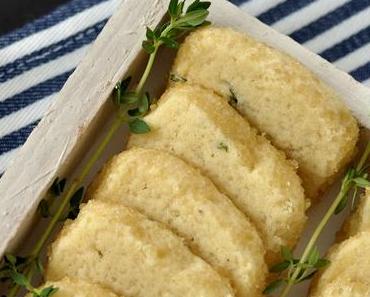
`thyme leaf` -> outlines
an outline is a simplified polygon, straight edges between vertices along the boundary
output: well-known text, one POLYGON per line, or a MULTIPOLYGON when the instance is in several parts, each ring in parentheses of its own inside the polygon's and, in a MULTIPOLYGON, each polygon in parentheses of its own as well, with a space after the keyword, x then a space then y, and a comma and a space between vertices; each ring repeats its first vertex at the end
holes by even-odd
POLYGON ((53 295, 57 290, 57 289, 53 287, 49 287, 42 289, 37 289, 32 286, 30 279, 27 274, 20 272, 26 267, 34 267, 39 270, 43 271, 42 265, 39 258, 32 259, 30 258, 17 257, 10 254, 5 254, 3 261, 3 265, 0 271, 0 278, 4 281, 11 281, 13 284, 13 288, 16 286, 22 287, 32 294, 32 296, 37 297, 48 297, 53 295))
MULTIPOLYGON (((38 211, 42 218, 53 218, 56 214, 54 210, 56 207, 56 202, 58 202, 54 199, 63 194, 66 182, 66 179, 59 180, 59 178, 56 178, 49 191, 50 195, 45 199, 41 200, 38 206, 38 211)), ((81 187, 71 196, 69 203, 69 207, 66 213, 63 217, 59 218, 59 221, 63 221, 67 219, 72 219, 72 220, 76 219, 79 213, 80 209, 80 205, 83 199, 84 189, 85 188, 81 187)))
POLYGON ((80 211, 80 206, 84 196, 84 187, 80 187, 73 195, 70 199, 69 206, 69 208, 67 218, 70 219, 75 220, 77 217, 80 211))
POLYGON ((136 119, 129 123, 130 130, 132 133, 139 134, 144 134, 149 132, 150 130, 150 128, 148 124, 144 121, 140 119, 136 119))
POLYGON ((174 82, 187 82, 187 79, 179 75, 172 73, 170 75, 170 80, 174 82))
POLYGON ((65 188, 66 182, 66 178, 60 180, 59 178, 56 178, 51 187, 50 190, 55 196, 60 196, 63 192, 65 188))
POLYGON ((33 293, 33 297, 49 297, 55 294, 58 290, 59 289, 52 286, 49 287, 43 288, 41 291, 37 290, 36 289, 33 293))
POLYGON ((237 97, 233 89, 231 88, 229 89, 230 93, 228 102, 229 104, 230 105, 235 108, 237 107, 238 101, 237 97))
POLYGON ((268 295, 275 292, 276 291, 284 285, 286 281, 282 279, 278 279, 278 280, 273 281, 264 289, 263 294, 268 295))
POLYGON ((188 7, 187 12, 189 12, 199 10, 206 10, 210 7, 211 3, 211 2, 206 1, 202 2, 200 0, 196 0, 188 7))
POLYGON ((230 151, 229 150, 229 148, 225 143, 221 142, 220 142, 217 147, 218 149, 223 150, 226 152, 230 151))
POLYGON ((270 294, 281 288, 284 284, 288 284, 293 281, 295 285, 311 278, 318 272, 318 270, 326 266, 330 263, 327 259, 321 258, 318 250, 315 246, 309 254, 306 260, 303 262, 298 259, 294 258, 293 252, 287 247, 281 247, 281 256, 283 261, 274 265, 270 268, 270 272, 274 273, 278 273, 281 275, 285 272, 284 276, 274 281, 267 286, 264 291, 264 294, 270 294), (300 269, 298 276, 293 278, 295 272, 299 267, 300 269))

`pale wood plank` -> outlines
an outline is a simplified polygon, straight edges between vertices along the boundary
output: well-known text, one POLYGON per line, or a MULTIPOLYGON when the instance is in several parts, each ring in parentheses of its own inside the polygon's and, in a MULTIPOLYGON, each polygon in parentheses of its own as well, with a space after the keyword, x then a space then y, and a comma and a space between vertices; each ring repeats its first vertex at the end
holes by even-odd
POLYGON ((0 255, 15 246, 24 233, 28 229, 40 200, 56 176, 62 175, 74 166, 73 162, 83 150, 86 141, 94 126, 104 114, 107 100, 118 80, 124 76, 140 52, 146 26, 156 26, 162 19, 166 12, 168 1, 156 0, 125 0, 108 23, 88 54, 69 79, 46 116, 32 134, 0 181, 0 255))

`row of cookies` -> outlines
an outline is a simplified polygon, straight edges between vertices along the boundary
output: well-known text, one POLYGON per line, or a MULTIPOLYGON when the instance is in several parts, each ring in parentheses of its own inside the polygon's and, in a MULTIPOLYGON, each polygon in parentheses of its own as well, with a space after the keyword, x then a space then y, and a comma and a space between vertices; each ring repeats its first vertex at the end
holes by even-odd
POLYGON ((144 119, 152 129, 148 134, 130 136, 127 150, 113 158, 104 168, 91 186, 88 195, 90 202, 84 207, 76 220, 67 224, 51 248, 46 280, 57 282, 65 278, 92 283, 121 296, 261 296, 267 275, 267 267, 278 259, 281 246, 295 247, 306 222, 307 197, 314 199, 343 168, 353 155, 358 133, 356 122, 331 89, 325 86, 298 62, 278 51, 230 29, 207 27, 192 33, 181 46, 172 71, 176 80, 144 119))

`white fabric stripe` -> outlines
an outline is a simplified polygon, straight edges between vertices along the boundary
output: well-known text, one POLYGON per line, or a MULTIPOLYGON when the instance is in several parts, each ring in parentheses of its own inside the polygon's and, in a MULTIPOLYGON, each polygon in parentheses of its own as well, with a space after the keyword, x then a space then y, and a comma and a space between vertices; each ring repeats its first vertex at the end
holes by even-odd
POLYGON ((369 43, 364 46, 354 51, 340 59, 335 62, 335 65, 339 68, 347 72, 350 72, 365 64, 369 61, 370 55, 369 56, 370 50, 370 43, 369 43))
POLYGON ((313 39, 303 44, 308 48, 314 52, 318 53, 323 51, 346 39, 352 35, 363 29, 369 25, 370 15, 370 7, 369 7, 339 24, 313 39))
POLYGON ((83 57, 87 50, 90 45, 87 45, 73 52, 63 56, 57 59, 32 69, 4 83, 0 84, 0 102, 5 100, 5 99, 21 92, 30 88, 55 76, 59 75, 76 67, 76 66, 83 57))
POLYGON ((75 15, 49 28, 29 36, 0 50, 0 66, 4 65, 26 55, 67 38, 76 33, 93 25, 98 22, 107 18, 111 15, 122 0, 109 0, 109 1, 98 4, 75 15))
POLYGON ((277 22, 272 26, 277 30, 285 34, 290 34, 295 31, 316 20, 332 11, 337 8, 350 1, 351 0, 335 0, 337 1, 329 0, 321 0, 310 4, 304 8, 297 11, 277 22))
POLYGON ((263 0, 252 0, 248 2, 241 5, 240 7, 251 15, 256 16, 283 2, 286 0, 273 0, 269 1, 263 0))
POLYGON ((16 154, 19 150, 21 148, 17 148, 1 155, 0 156, 0 173, 4 172, 6 168, 7 167, 9 166, 12 159, 16 154))
POLYGON ((35 102, 32 104, 20 110, 0 119, 0 138, 11 133, 16 131, 34 122, 39 119, 45 114, 53 99, 55 95, 51 95, 35 102))

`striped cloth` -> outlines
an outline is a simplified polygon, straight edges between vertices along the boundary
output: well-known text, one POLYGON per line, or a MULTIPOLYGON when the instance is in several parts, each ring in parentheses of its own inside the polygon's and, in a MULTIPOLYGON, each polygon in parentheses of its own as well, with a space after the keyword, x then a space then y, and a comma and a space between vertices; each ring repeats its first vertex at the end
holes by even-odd
MULTIPOLYGON (((47 15, 27 24, 23 27, 0 37, 0 175, 4 170, 48 108, 54 97, 82 58, 109 18, 122 0, 71 0, 66 4, 59 7, 47 15)), ((336 65, 370 87, 370 0, 232 0, 247 12, 258 17, 261 21, 290 36, 297 41, 336 65)))

